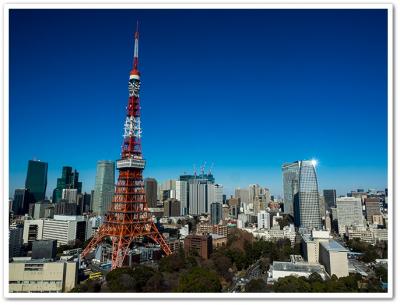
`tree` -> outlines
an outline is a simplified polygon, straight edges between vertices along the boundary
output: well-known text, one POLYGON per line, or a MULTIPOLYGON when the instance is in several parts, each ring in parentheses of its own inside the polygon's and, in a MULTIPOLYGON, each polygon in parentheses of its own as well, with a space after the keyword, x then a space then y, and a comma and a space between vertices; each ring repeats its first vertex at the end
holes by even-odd
POLYGON ((215 272, 206 269, 201 267, 194 267, 187 272, 182 274, 179 279, 179 284, 176 292, 220 292, 222 288, 217 275, 215 272))
POLYGON ((388 281, 388 272, 387 268, 386 268, 382 266, 376 266, 374 269, 376 277, 382 281, 382 282, 387 283, 388 281))
POLYGON ((276 292, 310 292, 311 290, 311 285, 306 281, 304 277, 296 278, 298 277, 292 276, 286 276, 288 277, 279 278, 275 283, 272 289, 276 292))
POLYGON ((106 277, 107 283, 108 288, 113 292, 142 292, 148 281, 155 273, 155 269, 142 265, 137 265, 134 269, 130 268, 119 268, 115 269, 108 273, 106 277))
POLYGON ((159 270, 162 272, 173 272, 178 271, 185 267, 185 259, 184 255, 182 256, 178 254, 180 253, 173 253, 172 255, 166 256, 162 258, 159 262, 159 270))
POLYGON ((248 283, 246 284, 245 289, 246 292, 265 292, 267 291, 267 287, 265 281, 262 279, 253 279, 248 283))

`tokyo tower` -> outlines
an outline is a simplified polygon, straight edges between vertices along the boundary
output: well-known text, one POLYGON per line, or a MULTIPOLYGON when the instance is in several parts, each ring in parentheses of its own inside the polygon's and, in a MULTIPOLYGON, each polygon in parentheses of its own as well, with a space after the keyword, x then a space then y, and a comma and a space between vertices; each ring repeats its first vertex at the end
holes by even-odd
POLYGON ((117 168, 119 171, 118 183, 116 184, 112 204, 105 217, 104 222, 97 233, 92 239, 82 253, 82 257, 85 257, 107 238, 111 239, 112 245, 112 270, 123 266, 125 258, 130 248, 130 245, 138 238, 146 237, 159 245, 166 255, 170 255, 171 251, 163 236, 160 233, 153 221, 147 205, 142 174, 145 164, 145 160, 142 155, 141 144, 140 99, 139 100, 140 82, 140 73, 138 69, 138 51, 139 33, 137 28, 135 34, 134 56, 133 65, 128 82, 129 95, 126 118, 124 126, 123 143, 121 155, 121 159, 117 161, 117 168))

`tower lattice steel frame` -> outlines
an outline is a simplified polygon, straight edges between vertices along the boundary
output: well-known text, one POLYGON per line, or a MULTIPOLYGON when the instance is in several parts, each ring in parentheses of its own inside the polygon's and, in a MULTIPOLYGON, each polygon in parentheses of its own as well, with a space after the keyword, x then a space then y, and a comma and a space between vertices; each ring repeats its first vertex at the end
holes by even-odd
POLYGON ((105 220, 99 230, 82 253, 82 257, 86 256, 107 237, 111 238, 112 246, 112 269, 122 267, 131 244, 138 238, 147 237, 159 244, 162 250, 168 255, 172 253, 168 245, 152 220, 146 201, 142 172, 145 166, 145 161, 142 156, 141 143, 140 108, 139 94, 140 88, 140 73, 138 69, 138 49, 139 33, 137 28, 135 34, 135 38, 133 68, 130 73, 129 84, 129 95, 126 120, 124 126, 124 137, 121 156, 121 160, 117 160, 117 167, 119 174, 111 207, 105 216, 105 220))

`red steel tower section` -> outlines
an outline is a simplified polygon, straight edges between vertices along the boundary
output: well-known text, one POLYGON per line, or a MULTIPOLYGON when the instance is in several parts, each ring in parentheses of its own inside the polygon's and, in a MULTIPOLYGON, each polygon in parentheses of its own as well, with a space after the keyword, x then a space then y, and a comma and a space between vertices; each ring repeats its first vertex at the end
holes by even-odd
POLYGON ((168 245, 152 220, 146 201, 142 172, 145 166, 145 160, 142 155, 141 144, 140 105, 139 97, 140 83, 140 73, 138 69, 138 49, 139 33, 137 28, 135 35, 134 56, 133 67, 130 73, 129 84, 129 95, 126 120, 124 126, 124 137, 121 156, 121 160, 117 160, 117 168, 119 171, 119 177, 115 189, 112 205, 105 217, 105 221, 91 241, 82 253, 82 257, 86 256, 107 238, 110 238, 112 243, 112 269, 122 267, 126 256, 132 242, 139 238, 146 237, 152 240, 159 245, 166 255, 172 254, 168 245))

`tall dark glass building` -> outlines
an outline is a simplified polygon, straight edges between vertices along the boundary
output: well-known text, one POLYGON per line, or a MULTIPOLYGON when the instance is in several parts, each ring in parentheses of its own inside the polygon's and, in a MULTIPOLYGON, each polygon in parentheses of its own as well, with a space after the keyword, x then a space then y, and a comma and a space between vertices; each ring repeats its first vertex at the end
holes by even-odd
POLYGON ((294 216, 293 204, 294 200, 294 196, 298 191, 299 176, 300 168, 300 161, 296 161, 291 163, 286 163, 282 165, 283 184, 284 206, 284 213, 294 216))
POLYGON ((29 160, 28 165, 28 169, 25 184, 25 188, 29 190, 29 203, 34 203, 45 199, 46 190, 47 186, 47 180, 48 164, 45 162, 29 160))
POLYGON ((323 190, 323 194, 325 202, 325 206, 327 210, 333 207, 336 207, 336 190, 332 189, 330 190, 323 190))
POLYGON ((72 170, 72 167, 68 166, 64 166, 62 169, 62 177, 57 179, 57 185, 53 192, 53 200, 52 198, 53 203, 59 203, 62 197, 62 190, 65 189, 77 189, 77 193, 80 194, 82 190, 82 182, 79 182, 79 174, 76 170, 72 170))
POLYGON ((23 215, 28 214, 29 210, 29 191, 26 189, 15 189, 14 197, 13 202, 12 209, 15 215, 23 215))

